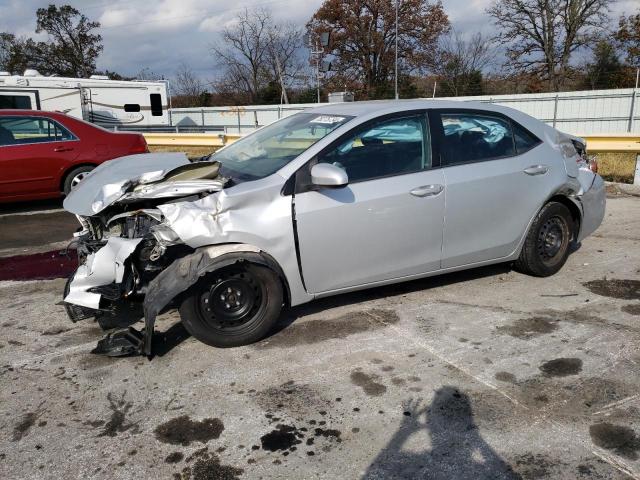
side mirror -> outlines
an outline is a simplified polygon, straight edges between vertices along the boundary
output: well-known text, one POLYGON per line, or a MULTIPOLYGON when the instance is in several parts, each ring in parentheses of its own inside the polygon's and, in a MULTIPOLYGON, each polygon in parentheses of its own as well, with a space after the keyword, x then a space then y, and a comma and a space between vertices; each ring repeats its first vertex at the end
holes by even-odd
POLYGON ((345 170, 335 165, 327 163, 318 163, 311 168, 311 181, 314 185, 326 187, 341 187, 348 184, 348 176, 345 170))

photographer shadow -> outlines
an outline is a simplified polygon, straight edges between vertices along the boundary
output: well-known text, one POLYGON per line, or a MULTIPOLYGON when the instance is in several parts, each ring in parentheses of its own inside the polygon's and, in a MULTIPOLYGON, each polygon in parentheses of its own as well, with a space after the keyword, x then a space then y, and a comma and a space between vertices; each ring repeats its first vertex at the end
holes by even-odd
POLYGON ((402 423, 387 445, 377 456, 368 468, 363 478, 369 480, 377 479, 480 480, 522 480, 521 476, 514 471, 482 438, 474 421, 472 408, 468 396, 451 386, 444 386, 437 391, 430 405, 421 406, 419 401, 410 401, 404 405, 405 409, 402 423), (406 446, 414 434, 424 433, 423 429, 431 438, 431 447, 415 450, 413 441, 411 451, 406 446))

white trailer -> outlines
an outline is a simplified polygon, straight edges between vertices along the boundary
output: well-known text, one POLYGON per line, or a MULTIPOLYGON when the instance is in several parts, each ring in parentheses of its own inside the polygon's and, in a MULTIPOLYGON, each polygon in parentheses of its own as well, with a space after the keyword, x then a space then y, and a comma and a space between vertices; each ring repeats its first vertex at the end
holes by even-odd
POLYGON ((168 87, 166 81, 125 81, 111 80, 104 76, 93 76, 88 79, 41 76, 33 70, 27 70, 24 75, 10 75, 5 72, 0 72, 0 109, 12 108, 57 111, 109 128, 124 126, 170 126, 168 98, 168 87))

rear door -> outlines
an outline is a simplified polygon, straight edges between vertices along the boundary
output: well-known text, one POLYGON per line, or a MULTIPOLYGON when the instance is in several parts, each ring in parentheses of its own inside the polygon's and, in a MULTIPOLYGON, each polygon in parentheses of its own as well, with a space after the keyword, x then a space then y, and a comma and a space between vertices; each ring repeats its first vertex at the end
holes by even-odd
POLYGON ((318 293, 437 270, 440 266, 443 215, 444 211, 443 174, 439 168, 432 168, 430 139, 426 113, 418 112, 382 118, 356 128, 338 140, 298 173, 294 205, 302 273, 308 292, 318 293), (314 188, 309 181, 309 169, 317 162, 328 162, 344 168, 349 176, 349 184, 341 188, 314 188))
POLYGON ((63 167, 77 156, 78 139, 67 129, 53 120, 43 117, 15 116, 0 116, 0 196, 32 195, 49 193, 60 191, 58 183, 58 174, 63 167))
POLYGON ((553 163, 553 155, 546 155, 545 145, 531 133, 505 116, 494 112, 474 110, 434 110, 431 115, 446 183, 446 202, 442 267, 447 268, 502 258, 513 253, 526 230, 530 220, 565 176, 564 169, 553 163))

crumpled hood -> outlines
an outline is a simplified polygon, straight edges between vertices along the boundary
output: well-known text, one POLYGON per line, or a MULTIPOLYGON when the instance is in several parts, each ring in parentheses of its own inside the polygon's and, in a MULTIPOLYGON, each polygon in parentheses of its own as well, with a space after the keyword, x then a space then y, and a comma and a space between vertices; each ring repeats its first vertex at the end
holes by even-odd
POLYGON ((94 216, 115 202, 128 200, 180 197, 207 191, 212 192, 221 190, 226 180, 217 176, 217 168, 210 163, 191 164, 184 153, 151 153, 123 157, 103 163, 91 172, 65 199, 63 205, 66 210, 80 216, 94 216), (187 174, 198 169, 205 170, 207 174, 213 173, 214 179, 211 175, 200 178, 196 175, 187 174), (174 174, 170 172, 181 172, 181 174, 174 174))
POLYGON ((96 214, 119 199, 124 194, 124 190, 129 183, 147 179, 151 181, 162 178, 169 171, 181 165, 188 164, 190 160, 182 153, 148 153, 127 156, 105 162, 98 166, 75 188, 67 196, 63 203, 64 208, 72 213, 83 216, 90 216, 96 214))

